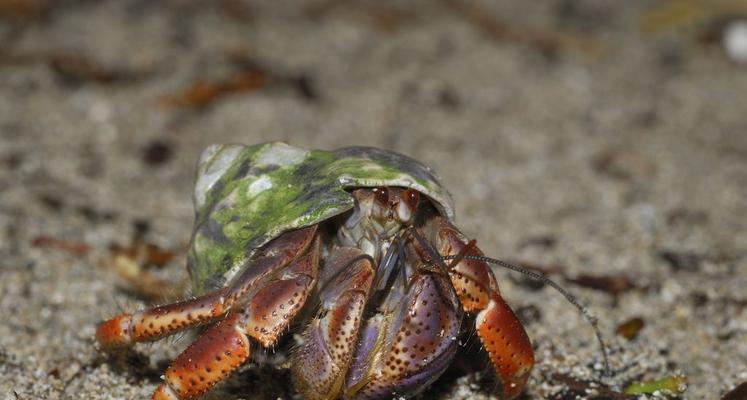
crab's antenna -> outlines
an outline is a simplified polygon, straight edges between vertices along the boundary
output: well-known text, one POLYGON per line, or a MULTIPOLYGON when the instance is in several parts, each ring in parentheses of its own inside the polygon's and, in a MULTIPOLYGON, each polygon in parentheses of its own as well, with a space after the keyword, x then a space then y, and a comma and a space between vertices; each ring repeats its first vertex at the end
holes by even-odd
MULTIPOLYGON (((604 361, 605 371, 603 376, 611 377, 612 376, 609 364, 607 347, 604 341, 600 330, 597 324, 597 318, 590 313, 587 308, 580 304, 574 296, 555 282, 544 275, 504 261, 483 256, 468 255, 464 255, 463 258, 490 263, 522 274, 526 276, 539 281, 553 288, 563 295, 567 301, 577 308, 592 327, 602 352, 604 361)), ((444 260, 455 259, 460 255, 448 255, 443 257, 444 260)))
POLYGON ((428 253, 431 258, 430 262, 433 263, 438 262, 444 267, 446 267, 444 262, 445 258, 440 255, 413 226, 407 231, 412 237, 416 239, 419 245, 428 253))

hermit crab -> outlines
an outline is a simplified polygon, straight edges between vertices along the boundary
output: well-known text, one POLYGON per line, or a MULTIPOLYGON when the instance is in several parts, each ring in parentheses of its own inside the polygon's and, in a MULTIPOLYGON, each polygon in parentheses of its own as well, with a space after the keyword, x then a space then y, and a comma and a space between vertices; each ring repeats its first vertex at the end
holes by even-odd
POLYGON ((500 398, 512 399, 522 391, 534 363, 533 349, 524 328, 500 294, 496 280, 481 250, 452 224, 454 211, 451 197, 432 170, 405 155, 374 148, 350 147, 333 151, 307 150, 278 142, 252 146, 215 144, 204 151, 199 163, 194 195, 196 219, 187 261, 195 296, 182 301, 117 316, 98 325, 96 340, 103 349, 123 348, 138 342, 152 341, 195 327, 204 327, 197 339, 173 361, 153 395, 153 400, 197 398, 228 376, 251 356, 258 346, 273 347, 292 327, 301 337, 290 356, 294 387, 306 399, 373 399, 412 396, 422 391, 442 374, 460 349, 458 337, 463 330, 474 330, 500 382, 496 389, 500 398))

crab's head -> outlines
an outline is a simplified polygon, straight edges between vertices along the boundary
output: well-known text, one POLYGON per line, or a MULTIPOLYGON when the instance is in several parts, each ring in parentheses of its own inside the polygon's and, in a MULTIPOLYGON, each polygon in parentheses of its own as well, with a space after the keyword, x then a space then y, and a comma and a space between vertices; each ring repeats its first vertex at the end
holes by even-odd
POLYGON ((420 199, 420 194, 417 190, 394 187, 378 187, 374 188, 363 188, 357 189, 352 192, 357 204, 356 209, 361 217, 366 218, 371 226, 376 230, 380 237, 391 237, 406 228, 412 226, 420 199))

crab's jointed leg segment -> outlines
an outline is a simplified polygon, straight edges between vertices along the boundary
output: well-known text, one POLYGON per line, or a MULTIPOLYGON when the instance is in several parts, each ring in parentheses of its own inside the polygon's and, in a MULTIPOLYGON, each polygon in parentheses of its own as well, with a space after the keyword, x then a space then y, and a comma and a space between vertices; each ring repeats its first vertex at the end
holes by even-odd
MULTIPOLYGON (((501 382, 503 399, 512 399, 522 392, 534 363, 534 355, 531 343, 522 325, 500 294, 495 277, 486 262, 464 259, 449 270, 449 274, 465 311, 471 313, 477 312, 475 320, 478 335, 501 382)), ((441 217, 436 217, 428 228, 432 241, 442 256, 459 254, 466 246, 467 240, 449 221, 441 217)), ((484 255, 476 246, 466 251, 466 255, 475 256, 484 255)))
POLYGON ((316 236, 316 226, 288 232, 267 244, 260 254, 254 257, 252 265, 230 285, 200 297, 148 309, 131 314, 125 313, 104 322, 97 328, 96 339, 103 348, 112 348, 125 347, 137 342, 153 341, 186 329, 212 322, 224 315, 252 289, 256 287, 258 281, 276 272, 289 264, 298 254, 302 254, 308 250, 316 236))
POLYGON ((180 355, 174 360, 164 375, 165 382, 158 387, 151 400, 191 399, 202 394, 218 382, 224 379, 236 368, 242 364, 250 355, 250 345, 249 340, 242 327, 248 317, 245 313, 231 315, 208 329, 180 355))
POLYGON ((294 261, 290 266, 280 272, 278 277, 271 280, 266 284, 260 284, 261 287, 252 297, 246 308, 249 318, 245 323, 246 334, 254 338, 265 348, 274 345, 304 304, 316 282, 319 263, 319 250, 316 248, 307 254, 294 261))
POLYGON ((96 335, 98 343, 105 348, 114 348, 127 346, 137 342, 152 341, 190 327, 197 326, 211 321, 223 315, 226 307, 224 302, 226 290, 221 290, 205 296, 184 301, 152 308, 131 314, 125 313, 104 322, 99 326, 96 335))
POLYGON ((362 316, 375 274, 372 259, 356 248, 340 248, 330 255, 325 265, 325 276, 321 284, 319 315, 311 321, 304 335, 304 341, 293 355, 293 375, 296 386, 306 399, 324 399, 337 398, 340 394, 357 340, 362 316))

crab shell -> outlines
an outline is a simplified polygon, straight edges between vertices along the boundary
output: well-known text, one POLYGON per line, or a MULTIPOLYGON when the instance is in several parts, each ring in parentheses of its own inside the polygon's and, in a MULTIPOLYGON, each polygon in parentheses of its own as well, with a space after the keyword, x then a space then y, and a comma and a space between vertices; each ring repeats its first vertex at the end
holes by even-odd
POLYGON ((398 153, 370 147, 347 147, 332 151, 302 149, 279 141, 256 145, 224 144, 210 146, 202 153, 198 166, 194 197, 196 220, 189 253, 188 267, 192 280, 194 293, 199 295, 221 287, 246 268, 248 259, 262 246, 286 231, 317 224, 354 208, 354 199, 346 189, 361 187, 394 186, 412 188, 429 197, 442 215, 453 221, 454 211, 452 199, 433 170, 418 161, 398 153))

